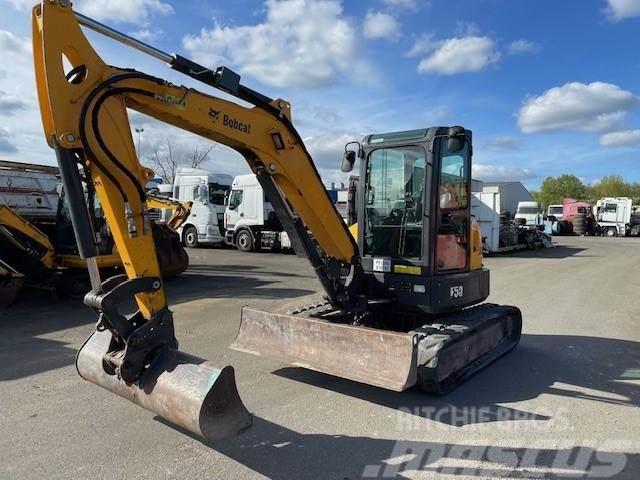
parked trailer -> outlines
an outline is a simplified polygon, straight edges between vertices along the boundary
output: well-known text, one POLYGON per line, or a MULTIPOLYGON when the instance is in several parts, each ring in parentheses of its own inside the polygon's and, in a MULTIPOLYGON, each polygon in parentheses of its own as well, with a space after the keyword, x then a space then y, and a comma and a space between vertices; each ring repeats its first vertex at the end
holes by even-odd
POLYGON ((0 205, 8 206, 13 211, 30 221, 55 221, 58 205, 59 196, 58 187, 60 183, 59 171, 57 167, 38 165, 16 162, 0 161, 0 205))

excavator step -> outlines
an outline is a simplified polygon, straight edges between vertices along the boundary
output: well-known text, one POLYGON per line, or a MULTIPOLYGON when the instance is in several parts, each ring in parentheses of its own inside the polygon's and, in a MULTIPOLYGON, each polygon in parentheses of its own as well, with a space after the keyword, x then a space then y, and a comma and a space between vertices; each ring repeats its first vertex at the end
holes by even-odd
POLYGON ((400 332, 352 325, 345 323, 345 317, 341 312, 317 305, 295 310, 296 314, 271 313, 246 307, 242 309, 241 325, 231 349, 271 358, 302 367, 395 391, 403 391, 414 386, 433 394, 444 394, 454 389, 473 375, 515 347, 519 341, 521 328, 521 313, 516 307, 485 304, 451 314, 435 317, 421 327, 408 332, 400 332), (319 310, 317 317, 310 317, 319 310))

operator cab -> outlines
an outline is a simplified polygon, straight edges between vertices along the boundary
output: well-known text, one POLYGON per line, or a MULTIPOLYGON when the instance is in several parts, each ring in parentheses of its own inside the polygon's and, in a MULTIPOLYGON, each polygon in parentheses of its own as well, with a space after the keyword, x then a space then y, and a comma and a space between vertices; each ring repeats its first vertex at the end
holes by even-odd
POLYGON ((366 136, 355 152, 347 145, 342 169, 348 171, 358 156, 361 160, 358 194, 358 243, 364 271, 373 278, 372 288, 381 292, 392 292, 398 305, 431 313, 445 312, 481 302, 488 296, 489 284, 488 270, 480 268, 473 270, 471 266, 471 219, 470 210, 472 133, 460 127, 435 127, 431 128, 366 136))

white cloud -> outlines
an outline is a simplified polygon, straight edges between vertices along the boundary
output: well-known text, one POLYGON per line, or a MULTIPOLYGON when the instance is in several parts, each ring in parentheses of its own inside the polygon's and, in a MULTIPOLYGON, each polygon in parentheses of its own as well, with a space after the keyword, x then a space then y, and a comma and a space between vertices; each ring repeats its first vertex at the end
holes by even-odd
POLYGON ((30 39, 21 37, 4 30, 0 30, 0 49, 3 53, 3 61, 0 65, 0 146, 4 158, 12 160, 20 160, 37 163, 43 159, 48 159, 50 164, 53 156, 45 143, 37 100, 30 39))
POLYGON ((540 46, 534 42, 527 40, 522 39, 513 42, 509 44, 508 49, 508 53, 512 55, 520 55, 537 52, 540 48, 540 46))
MULTIPOLYGON (((126 23, 146 23, 153 15, 167 15, 174 12, 173 7, 168 3, 158 0, 110 0, 106 1, 84 0, 74 0, 73 4, 74 10, 97 20, 102 21, 109 20, 126 23)), ((16 9, 31 9, 35 3, 33 0, 8 0, 16 9)))
POLYGON ((144 28, 139 30, 127 33, 131 36, 141 41, 146 42, 151 42, 156 40, 164 36, 165 32, 160 29, 154 29, 144 28))
POLYGON ((571 82, 559 87, 555 87, 548 90, 541 95, 529 98, 523 105, 518 114, 518 124, 523 132, 528 133, 559 131, 578 131, 597 132, 609 130, 619 125, 628 112, 639 106, 639 100, 631 92, 623 90, 618 86, 610 83, 596 82, 585 84, 577 82, 571 82))
POLYGON ((520 140, 514 137, 504 135, 506 136, 497 136, 492 138, 487 141, 487 147, 494 150, 500 150, 507 151, 516 150, 520 148, 521 144, 520 140))
POLYGON ((13 115, 17 112, 21 110, 25 110, 27 108, 27 104, 16 96, 8 94, 0 89, 0 113, 7 115, 13 115))
POLYGON ((386 13, 369 11, 365 18, 363 26, 363 36, 370 39, 383 38, 395 40, 400 37, 400 25, 396 19, 391 15, 386 13))
POLYGON ((357 30, 343 14, 341 2, 337 0, 265 0, 266 18, 261 24, 242 26, 226 26, 216 23, 212 29, 202 29, 199 34, 185 36, 182 43, 195 60, 210 66, 230 64, 243 74, 252 76, 264 84, 280 87, 312 87, 332 83, 339 73, 358 75, 365 68, 359 57, 357 30))
POLYGON ((608 6, 605 10, 607 14, 612 21, 618 21, 629 18, 640 16, 640 0, 608 0, 608 6))
POLYGON ((424 55, 434 50, 437 46, 434 41, 434 35, 431 33, 424 33, 415 39, 414 43, 412 47, 406 54, 407 57, 415 57, 419 56, 424 55))
POLYGON ((539 176, 527 168, 488 164, 474 163, 472 166, 472 177, 475 179, 489 182, 492 181, 522 181, 535 178, 539 176))
POLYGON ((13 136, 7 127, 0 127, 0 153, 14 153, 18 151, 16 146, 14 140, 13 136))
POLYGON ((303 139, 305 144, 315 163, 318 168, 324 171, 339 170, 345 145, 349 142, 354 141, 360 141, 364 135, 353 132, 332 132, 313 136, 309 136, 303 139))
POLYGON ((31 43, 29 39, 23 39, 6 30, 0 30, 0 48, 3 54, 9 54, 17 56, 27 56, 30 60, 32 53, 31 43))
POLYGON ((383 0, 383 3, 391 7, 401 8, 408 9, 416 9, 418 6, 418 0, 383 0))
POLYGON ((600 145, 608 147, 616 147, 632 145, 640 145, 640 129, 634 130, 619 131, 613 132, 602 135, 600 139, 600 145))
MULTIPOLYGON (((435 50, 421 61, 418 66, 418 73, 437 73, 445 75, 451 75, 459 73, 480 71, 499 60, 501 55, 492 39, 487 36, 468 36, 448 39, 434 44, 435 50)), ((416 44, 410 53, 416 52, 416 44)))

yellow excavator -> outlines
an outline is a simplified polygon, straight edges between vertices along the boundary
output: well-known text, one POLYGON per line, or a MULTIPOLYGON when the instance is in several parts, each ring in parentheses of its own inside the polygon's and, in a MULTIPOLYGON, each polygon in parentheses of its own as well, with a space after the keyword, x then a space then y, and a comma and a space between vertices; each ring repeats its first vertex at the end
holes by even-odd
MULTIPOLYGON (((34 219, 28 220, 7 205, 0 205, 0 307, 9 306, 24 284, 50 290, 55 293, 69 293, 86 283, 86 262, 79 255, 67 204, 67 196, 63 188, 54 219, 41 221, 34 219)), ((190 212, 191 202, 181 202, 171 199, 147 194, 146 201, 148 208, 167 210, 172 213, 165 223, 152 225, 154 241, 162 274, 166 277, 172 277, 185 271, 188 266, 188 255, 182 246, 176 230, 185 222, 190 212)), ((96 231, 97 265, 101 270, 112 271, 123 268, 111 234, 102 212, 102 208, 92 189, 86 189, 85 194, 91 224, 96 231)))
POLYGON ((46 140, 56 153, 69 202, 77 241, 93 281, 85 302, 98 316, 97 328, 78 352, 76 365, 80 376, 140 405, 191 432, 210 440, 231 436, 251 425, 251 417, 238 395, 232 366, 219 367, 180 352, 152 240, 143 186, 154 174, 137 161, 126 109, 132 109, 235 149, 250 165, 298 253, 308 258, 323 288, 326 301, 281 314, 244 308, 234 348, 396 391, 415 386, 429 392, 445 393, 514 347, 520 339, 521 315, 517 307, 481 304, 489 294, 489 271, 482 266, 481 237, 470 215, 472 132, 461 127, 436 127, 396 133, 370 135, 345 147, 342 169, 350 172, 359 159, 357 233, 354 238, 331 202, 313 162, 292 122, 290 103, 282 99, 272 99, 243 85, 238 74, 223 66, 214 71, 179 55, 170 55, 72 10, 68 0, 47 0, 33 9, 33 46, 38 93, 46 140), (81 25, 121 42, 168 64, 173 69, 243 101, 242 105, 143 73, 106 65, 86 40, 81 25), (102 280, 96 264, 97 252, 78 173, 79 164, 86 170, 99 196, 127 275, 102 280), (139 311, 127 316, 118 308, 134 297, 139 311))

